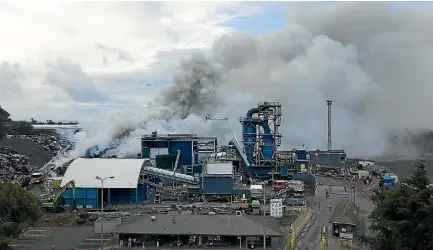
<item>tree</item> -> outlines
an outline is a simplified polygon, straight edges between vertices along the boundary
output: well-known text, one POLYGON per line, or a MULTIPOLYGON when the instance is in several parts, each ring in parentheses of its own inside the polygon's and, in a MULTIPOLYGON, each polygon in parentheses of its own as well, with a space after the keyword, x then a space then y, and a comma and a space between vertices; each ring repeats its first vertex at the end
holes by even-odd
POLYGON ((9 131, 10 123, 10 114, 0 106, 0 140, 4 138, 9 131))
POLYGON ((33 130, 33 127, 31 123, 26 121, 13 121, 12 123, 11 121, 12 132, 15 134, 24 135, 28 135, 32 134, 33 130))
POLYGON ((0 249, 4 249, 10 239, 17 237, 23 229, 30 225, 32 225, 39 219, 41 214, 38 203, 35 196, 30 192, 24 189, 19 185, 8 182, 0 183, 0 249))
POLYGON ((405 181, 405 185, 401 185, 395 188, 389 189, 383 189, 376 194, 375 202, 376 206, 370 217, 372 223, 370 228, 374 236, 361 236, 361 240, 370 250, 424 250, 433 249, 433 213, 432 190, 429 186, 430 183, 427 177, 425 166, 423 161, 419 161, 414 166, 412 175, 405 181))

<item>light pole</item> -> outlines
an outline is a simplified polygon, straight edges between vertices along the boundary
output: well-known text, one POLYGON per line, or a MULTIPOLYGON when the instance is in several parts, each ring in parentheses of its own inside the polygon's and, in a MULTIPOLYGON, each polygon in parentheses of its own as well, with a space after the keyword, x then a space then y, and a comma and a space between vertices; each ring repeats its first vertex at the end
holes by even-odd
POLYGON ((114 176, 106 177, 100 178, 102 177, 96 176, 95 179, 101 181, 101 217, 100 215, 101 223, 101 250, 103 250, 104 246, 104 234, 103 227, 104 219, 103 215, 104 209, 103 211, 104 201, 103 199, 104 195, 104 190, 103 192, 104 186, 104 181, 107 179, 114 179, 114 176))
POLYGON ((264 204, 263 213, 263 222, 264 220, 263 227, 263 233, 264 231, 263 240, 263 250, 266 250, 266 189, 265 191, 266 186, 267 185, 263 184, 263 206, 264 204))

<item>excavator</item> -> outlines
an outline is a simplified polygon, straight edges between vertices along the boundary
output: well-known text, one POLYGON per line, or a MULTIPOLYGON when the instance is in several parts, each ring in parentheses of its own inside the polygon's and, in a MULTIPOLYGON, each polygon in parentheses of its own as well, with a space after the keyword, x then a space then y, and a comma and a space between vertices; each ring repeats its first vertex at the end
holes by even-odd
POLYGON ((76 181, 72 180, 69 182, 60 189, 55 196, 53 201, 51 202, 43 202, 41 205, 42 209, 46 211, 46 212, 57 213, 65 211, 63 204, 59 204, 62 202, 58 202, 64 198, 60 197, 67 188, 71 188, 72 190, 72 211, 75 212, 77 211, 76 204, 76 197, 75 182, 76 181))

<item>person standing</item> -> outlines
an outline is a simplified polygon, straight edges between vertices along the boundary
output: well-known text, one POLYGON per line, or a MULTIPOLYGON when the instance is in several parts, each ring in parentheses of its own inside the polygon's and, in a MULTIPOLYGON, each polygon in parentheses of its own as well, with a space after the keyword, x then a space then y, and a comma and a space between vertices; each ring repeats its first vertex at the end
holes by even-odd
POLYGON ((128 239, 128 248, 132 248, 132 239, 130 236, 128 239))

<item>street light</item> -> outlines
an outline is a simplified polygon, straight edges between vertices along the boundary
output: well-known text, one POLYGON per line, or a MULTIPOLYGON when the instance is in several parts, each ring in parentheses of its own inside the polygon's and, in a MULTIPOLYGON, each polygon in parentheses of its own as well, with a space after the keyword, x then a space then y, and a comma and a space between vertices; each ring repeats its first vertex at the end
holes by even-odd
POLYGON ((103 226, 104 220, 103 215, 104 209, 103 211, 104 201, 103 199, 104 195, 104 191, 103 193, 104 185, 104 181, 107 179, 114 179, 114 176, 106 177, 100 178, 102 177, 96 176, 95 179, 101 181, 101 217, 100 215, 101 221, 101 250, 103 250, 104 246, 104 241, 103 226))

